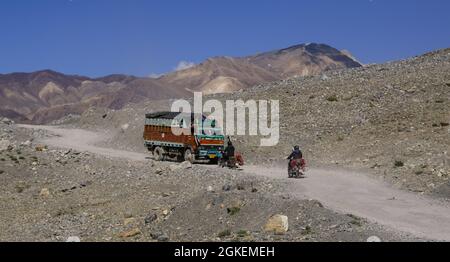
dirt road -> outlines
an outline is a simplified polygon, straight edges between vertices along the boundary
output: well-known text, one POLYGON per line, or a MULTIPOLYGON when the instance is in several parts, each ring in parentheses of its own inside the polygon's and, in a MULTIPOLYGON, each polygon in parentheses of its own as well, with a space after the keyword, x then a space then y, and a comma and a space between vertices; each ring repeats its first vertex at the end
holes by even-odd
MULTIPOLYGON (((318 169, 311 169, 306 179, 287 180, 284 168, 272 168, 252 166, 246 166, 243 171, 254 175, 286 180, 289 184, 287 193, 299 198, 309 198, 319 200, 327 207, 339 212, 350 213, 387 226, 397 230, 407 232, 427 239, 450 241, 450 208, 446 204, 424 196, 398 190, 387 184, 369 177, 364 174, 347 171, 318 169)), ((86 151, 111 157, 123 158, 135 161, 144 161, 149 155, 95 146, 95 143, 103 139, 104 135, 89 131, 77 129, 66 129, 50 126, 32 126, 24 125, 21 127, 47 130, 57 135, 46 139, 41 142, 55 147, 70 148, 81 151, 86 151)))

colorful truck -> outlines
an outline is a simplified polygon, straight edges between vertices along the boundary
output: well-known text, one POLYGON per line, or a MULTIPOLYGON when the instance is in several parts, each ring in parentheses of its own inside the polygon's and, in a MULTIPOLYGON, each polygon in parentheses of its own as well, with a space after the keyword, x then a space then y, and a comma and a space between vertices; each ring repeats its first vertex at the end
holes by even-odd
POLYGON ((216 126, 216 121, 203 115, 187 114, 176 112, 159 112, 155 113, 146 114, 144 132, 143 136, 145 146, 153 153, 155 161, 163 161, 168 158, 175 158, 181 161, 189 161, 192 163, 198 160, 210 161, 212 163, 217 163, 222 156, 224 148, 224 136, 221 128, 216 126), (202 130, 199 132, 195 131, 202 130))

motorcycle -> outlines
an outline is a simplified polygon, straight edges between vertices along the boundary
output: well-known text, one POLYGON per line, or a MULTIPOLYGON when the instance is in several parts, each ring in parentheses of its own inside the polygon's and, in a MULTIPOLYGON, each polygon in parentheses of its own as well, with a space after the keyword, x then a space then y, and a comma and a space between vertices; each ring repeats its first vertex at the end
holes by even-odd
POLYGON ((228 157, 228 159, 223 158, 225 157, 220 158, 219 162, 218 163, 221 168, 227 167, 231 169, 236 169, 240 166, 242 166, 244 165, 244 161, 242 156, 240 153, 236 153, 234 156, 228 157))
POLYGON ((288 173, 288 177, 291 178, 304 178, 306 174, 306 163, 304 159, 303 158, 301 159, 294 159, 290 160, 289 164, 288 173))

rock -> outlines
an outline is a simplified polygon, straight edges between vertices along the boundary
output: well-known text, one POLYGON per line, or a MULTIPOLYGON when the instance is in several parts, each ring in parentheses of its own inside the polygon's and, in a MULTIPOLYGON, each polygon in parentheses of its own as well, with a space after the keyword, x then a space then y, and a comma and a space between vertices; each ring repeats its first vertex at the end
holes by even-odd
POLYGON ((0 151, 4 151, 8 150, 8 149, 10 145, 10 141, 6 140, 0 140, 0 151))
POLYGON ((31 141, 29 140, 26 141, 20 144, 23 146, 30 146, 31 145, 31 141))
POLYGON ((266 224, 264 228, 264 231, 268 232, 272 232, 276 234, 284 234, 289 230, 288 217, 283 215, 278 214, 270 218, 266 224))
POLYGON ((152 238, 160 242, 165 242, 169 241, 170 238, 169 237, 167 234, 160 232, 151 232, 150 235, 152 238))
POLYGON ((158 241, 161 242, 165 242, 169 241, 169 237, 165 234, 163 234, 158 237, 157 238, 158 241))
POLYGON ((212 203, 212 204, 216 206, 217 205, 219 205, 223 203, 224 201, 224 197, 222 196, 216 196, 218 197, 214 197, 212 203))
POLYGON ((157 220, 157 218, 158 218, 156 213, 152 212, 150 212, 145 218, 144 220, 145 224, 149 224, 157 220))
POLYGON ((45 188, 41 189, 39 196, 40 195, 42 197, 46 198, 50 196, 50 192, 49 189, 45 188))
POLYGON ((155 172, 157 175, 161 175, 163 172, 164 171, 160 168, 157 168, 155 171, 155 172))
POLYGON ((328 80, 330 78, 325 74, 324 73, 321 77, 321 80, 324 81, 328 80))
POLYGON ((80 238, 77 236, 71 236, 67 238, 66 242, 81 242, 80 238))
POLYGON ((123 124, 121 127, 122 132, 124 132, 129 128, 129 124, 127 123, 128 124, 123 124))
POLYGON ((131 217, 130 218, 126 218, 124 221, 124 225, 126 226, 134 223, 135 222, 135 218, 131 217))
POLYGON ((171 171, 175 171, 183 169, 188 169, 192 168, 192 164, 188 161, 184 161, 186 162, 183 162, 179 164, 174 164, 169 166, 169 168, 171 171))
POLYGON ((171 212, 167 209, 164 209, 162 212, 163 215, 166 216, 171 212))
POLYGON ((375 236, 370 236, 367 240, 367 242, 382 242, 382 241, 379 237, 375 236))
POLYGON ((214 190, 212 186, 208 186, 207 191, 207 192, 212 193, 210 192, 214 192, 214 190))
POLYGON ((133 216, 133 214, 129 211, 128 211, 124 213, 124 218, 132 218, 133 216))
POLYGON ((131 230, 120 233, 119 237, 120 236, 122 238, 127 238, 135 236, 141 234, 141 232, 139 228, 135 228, 131 229, 131 230))
POLYGON ((193 167, 191 162, 187 161, 182 162, 180 165, 179 165, 181 169, 189 169, 193 167))
POLYGON ((2 123, 7 125, 11 125, 15 123, 14 121, 9 119, 5 117, 1 120, 2 123))

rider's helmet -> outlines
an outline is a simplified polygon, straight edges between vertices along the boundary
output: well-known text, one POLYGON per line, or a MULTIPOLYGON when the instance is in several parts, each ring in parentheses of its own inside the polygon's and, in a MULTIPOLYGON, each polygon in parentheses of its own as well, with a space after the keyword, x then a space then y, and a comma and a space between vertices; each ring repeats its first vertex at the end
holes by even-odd
POLYGON ((295 151, 300 150, 300 148, 297 144, 297 146, 294 146, 294 150, 297 150, 295 151))

